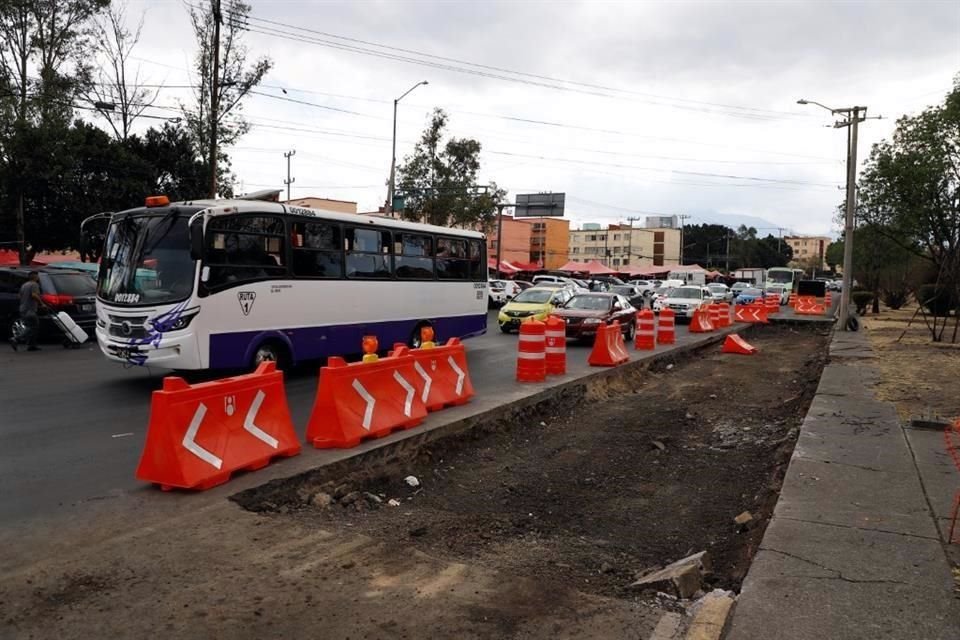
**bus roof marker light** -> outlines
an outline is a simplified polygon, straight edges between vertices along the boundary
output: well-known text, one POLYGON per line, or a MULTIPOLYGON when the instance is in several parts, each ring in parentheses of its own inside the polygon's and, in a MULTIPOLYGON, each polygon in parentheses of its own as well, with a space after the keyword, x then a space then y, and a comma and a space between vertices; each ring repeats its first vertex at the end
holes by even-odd
POLYGON ((370 363, 377 362, 379 358, 378 357, 377 352, 379 344, 376 336, 369 335, 362 338, 362 346, 364 354, 362 360, 365 363, 370 363))
POLYGON ((170 203, 169 197, 165 195, 160 195, 156 196, 150 196, 146 197, 145 202, 145 206, 149 208, 155 207, 159 207, 168 206, 170 203))

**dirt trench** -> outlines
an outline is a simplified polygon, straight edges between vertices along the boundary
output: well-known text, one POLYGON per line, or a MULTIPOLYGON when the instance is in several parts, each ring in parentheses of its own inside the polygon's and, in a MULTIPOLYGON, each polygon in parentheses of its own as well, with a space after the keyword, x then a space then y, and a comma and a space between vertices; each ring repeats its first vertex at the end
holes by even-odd
POLYGON ((749 338, 761 351, 753 357, 722 354, 718 345, 670 368, 659 366, 642 377, 633 391, 598 394, 549 414, 528 415, 513 425, 442 440, 407 462, 363 471, 352 476, 237 497, 246 508, 322 528, 345 526, 377 540, 396 541, 449 561, 476 564, 505 574, 574 586, 582 592, 608 597, 635 598, 639 593, 630 586, 639 573, 704 549, 712 555, 713 569, 704 586, 738 590, 777 498, 784 471, 825 361, 826 329, 766 327, 749 338), (737 527, 733 518, 745 510, 754 517, 749 527, 737 527), (417 478, 417 487, 406 484, 407 476, 417 478))

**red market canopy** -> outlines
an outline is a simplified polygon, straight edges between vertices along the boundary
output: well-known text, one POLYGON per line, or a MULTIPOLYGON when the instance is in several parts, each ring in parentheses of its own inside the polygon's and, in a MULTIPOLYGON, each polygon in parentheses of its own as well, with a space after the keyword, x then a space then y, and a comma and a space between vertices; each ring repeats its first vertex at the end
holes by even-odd
POLYGON ((591 275, 612 275, 618 272, 603 265, 598 261, 594 260, 584 263, 570 261, 556 270, 561 271, 575 273, 583 273, 591 275))
POLYGON ((648 277, 663 276, 668 274, 671 270, 671 266, 651 266, 649 267, 640 267, 627 270, 623 272, 631 277, 643 276, 648 277))
POLYGON ((522 263, 524 262, 518 262, 514 262, 508 263, 516 269, 520 271, 530 272, 543 271, 544 269, 543 265, 536 262, 522 263))
POLYGON ((488 268, 493 269, 504 274, 513 274, 517 273, 521 270, 506 261, 501 261, 498 269, 495 257, 488 260, 488 268))

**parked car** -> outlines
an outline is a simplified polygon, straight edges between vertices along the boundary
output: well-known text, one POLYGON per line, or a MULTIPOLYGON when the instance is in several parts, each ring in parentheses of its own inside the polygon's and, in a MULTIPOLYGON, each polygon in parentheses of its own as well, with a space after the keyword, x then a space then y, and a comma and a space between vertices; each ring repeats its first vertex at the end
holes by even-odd
POLYGON ((534 276, 533 281, 534 286, 547 283, 564 284, 571 284, 572 282, 571 278, 560 276, 545 274, 534 276))
POLYGON ((513 280, 513 282, 519 287, 521 291, 525 290, 534 286, 532 282, 519 280, 513 280))
POLYGON ((699 308, 710 301, 710 294, 708 288, 695 285, 688 285, 670 289, 667 296, 658 299, 660 310, 668 308, 675 312, 677 320, 689 320, 699 308))
POLYGON ((508 333, 518 329, 521 322, 532 316, 538 320, 544 320, 547 315, 563 305, 574 296, 574 290, 568 286, 535 286, 520 293, 509 302, 501 308, 498 318, 498 322, 501 332, 508 333))
POLYGON ((655 281, 645 280, 640 279, 638 280, 633 280, 627 283, 640 289, 642 293, 646 295, 650 295, 657 285, 655 281))
POLYGON ((662 307, 662 300, 669 295, 669 293, 676 287, 663 285, 653 290, 649 296, 651 307, 655 313, 659 313, 662 307))
MULTIPOLYGON (((19 289, 27 281, 29 273, 34 270, 39 272, 41 297, 51 312, 64 311, 83 329, 92 336, 96 322, 95 300, 96 296, 96 282, 91 275, 82 271, 50 267, 18 267, 0 267, 0 334, 5 339, 9 336, 12 323, 19 315, 19 289)), ((42 308, 39 313, 40 321, 40 340, 61 340, 62 334, 50 318, 47 310, 42 308)))
POLYGON ((620 285, 625 284, 620 278, 613 276, 605 275, 593 276, 594 280, 604 283, 610 286, 616 285, 620 285))
POLYGON ((715 302, 727 302, 733 299, 732 291, 725 284, 719 283, 713 283, 706 285, 708 290, 709 290, 712 298, 715 302))
POLYGON ((635 309, 641 310, 645 307, 646 297, 640 287, 630 284, 625 285, 616 285, 611 288, 611 293, 625 297, 635 309))
POLYGON ((739 305, 744 305, 753 303, 758 298, 763 298, 764 294, 763 290, 751 287, 742 289, 735 299, 735 303, 739 305))
MULTIPOLYGON (((488 280, 489 289, 488 287, 488 308, 498 308, 502 306, 512 299, 517 292, 513 283, 505 280, 495 280, 488 280)), ((518 285, 516 288, 519 289, 518 285)))
POLYGON ((611 324, 615 321, 619 321, 621 329, 627 341, 633 341, 636 329, 636 310, 624 296, 613 293, 584 293, 573 296, 563 307, 554 310, 553 314, 566 320, 566 334, 568 338, 579 339, 591 339, 595 337, 599 326, 603 324, 611 324))
POLYGON ((754 288, 750 283, 744 282, 735 282, 730 288, 731 298, 735 300, 738 295, 743 291, 747 289, 754 288))

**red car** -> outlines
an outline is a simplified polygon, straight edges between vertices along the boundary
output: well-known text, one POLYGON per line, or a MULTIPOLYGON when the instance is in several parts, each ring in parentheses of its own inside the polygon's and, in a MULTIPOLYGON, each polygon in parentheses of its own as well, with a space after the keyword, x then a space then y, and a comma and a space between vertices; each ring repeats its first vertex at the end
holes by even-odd
POLYGON ((554 310, 553 314, 566 320, 566 337, 576 339, 593 339, 600 324, 611 324, 618 320, 627 341, 632 341, 635 335, 637 311, 624 296, 611 293, 584 293, 573 296, 562 308, 554 310))

